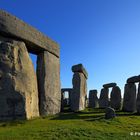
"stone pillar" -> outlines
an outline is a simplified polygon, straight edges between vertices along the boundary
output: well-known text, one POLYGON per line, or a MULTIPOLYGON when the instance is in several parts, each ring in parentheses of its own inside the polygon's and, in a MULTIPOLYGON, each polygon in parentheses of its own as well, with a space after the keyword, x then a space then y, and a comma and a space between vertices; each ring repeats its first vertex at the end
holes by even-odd
POLYGON ((136 102, 137 111, 140 115, 140 82, 138 86, 137 101, 136 102))
POLYGON ((73 111, 77 111, 84 110, 86 106, 86 102, 87 86, 87 81, 86 83, 87 77, 87 73, 82 65, 83 64, 79 64, 74 66, 73 65, 72 70, 74 73, 72 81, 73 85, 72 96, 71 108, 73 111))
POLYGON ((99 107, 101 108, 105 108, 109 106, 109 99, 108 95, 109 93, 109 89, 107 88, 102 88, 101 91, 99 101, 99 107))
POLYGON ((61 90, 61 113, 64 109, 64 91, 61 90))
POLYGON ((125 85, 124 93, 123 106, 123 111, 132 112, 136 111, 136 87, 135 83, 129 83, 125 85))
POLYGON ((121 89, 117 86, 116 86, 112 88, 111 94, 110 103, 111 107, 115 109, 115 110, 119 110, 121 107, 121 89))
POLYGON ((59 58, 52 54, 46 51, 43 51, 45 52, 39 54, 37 58, 37 76, 38 80, 39 98, 39 107, 40 113, 42 116, 50 114, 55 114, 60 112, 61 104, 61 99, 60 82, 60 69, 59 58))
POLYGON ((89 107, 92 108, 97 108, 98 107, 98 103, 97 90, 90 90, 89 93, 89 107))
POLYGON ((8 42, 4 42, 0 41, 0 120, 24 119, 28 119, 39 116, 38 101, 38 97, 37 80, 33 65, 28 53, 26 47, 24 43, 19 41, 9 40, 8 42))

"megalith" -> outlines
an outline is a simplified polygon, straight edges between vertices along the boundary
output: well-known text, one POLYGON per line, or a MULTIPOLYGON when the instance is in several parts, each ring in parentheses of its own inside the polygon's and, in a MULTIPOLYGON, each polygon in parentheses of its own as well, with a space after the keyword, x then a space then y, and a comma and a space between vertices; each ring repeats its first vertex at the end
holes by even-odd
POLYGON ((116 86, 112 88, 111 94, 110 103, 111 107, 115 109, 115 110, 119 110, 121 107, 121 89, 117 86, 116 86))
POLYGON ((124 94, 123 105, 123 111, 131 112, 135 112, 136 110, 136 87, 135 83, 129 83, 125 84, 124 94))
POLYGON ((137 113, 139 113, 140 115, 140 84, 139 82, 138 89, 137 98, 136 103, 137 113))
POLYGON ((71 107, 73 108, 70 108, 74 111, 77 111, 84 110, 86 106, 86 102, 87 88, 87 79, 88 75, 85 69, 82 64, 77 64, 79 65, 75 65, 72 67, 72 71, 74 72, 72 81, 73 87, 72 93, 71 96, 72 100, 71 102, 72 106, 71 107))
POLYGON ((99 101, 99 107, 101 108, 105 108, 109 106, 109 99, 108 95, 109 93, 109 89, 107 88, 102 88, 101 91, 99 101))
POLYGON ((97 108, 98 107, 98 103, 97 90, 90 90, 89 93, 89 107, 92 108, 97 108))
POLYGON ((37 76, 38 82, 39 100, 39 105, 40 115, 45 116, 43 115, 56 114, 60 112, 61 104, 61 98, 60 81, 60 69, 59 58, 56 56, 46 51, 43 51, 45 52, 39 54, 37 58, 37 76))
POLYGON ((33 65, 28 53, 25 45, 23 42, 17 41, 10 39, 6 41, 3 41, 3 38, 0 38, 0 120, 4 120, 23 119, 28 119, 39 116, 38 101, 38 97, 37 80, 33 65))

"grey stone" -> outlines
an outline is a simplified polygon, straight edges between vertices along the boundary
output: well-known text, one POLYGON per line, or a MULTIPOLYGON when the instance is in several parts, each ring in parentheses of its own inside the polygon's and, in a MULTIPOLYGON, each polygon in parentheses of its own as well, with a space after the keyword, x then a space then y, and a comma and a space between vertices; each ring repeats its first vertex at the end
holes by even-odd
POLYGON ((113 108, 109 107, 107 109, 106 107, 105 114, 105 119, 110 119, 115 117, 116 116, 115 111, 113 108))
POLYGON ((93 108, 97 108, 99 104, 98 103, 97 90, 90 90, 89 93, 89 107, 93 108))
POLYGON ((39 54, 37 58, 37 76, 38 80, 39 98, 39 104, 40 114, 43 116, 50 114, 55 114, 60 112, 61 104, 61 99, 60 82, 60 69, 59 58, 48 52, 44 52, 44 53, 39 54))
POLYGON ((121 107, 121 89, 117 86, 115 87, 113 87, 111 92, 111 96, 110 103, 111 107, 115 109, 115 110, 119 110, 121 107))
POLYGON ((137 100, 136 103, 137 111, 140 115, 140 84, 139 82, 138 89, 137 100))
POLYGON ((136 85, 133 83, 129 83, 125 85, 124 93, 123 106, 123 111, 130 112, 135 112, 136 110, 136 85))
POLYGON ((132 77, 131 77, 127 79, 127 83, 133 83, 140 82, 140 76, 134 76, 132 77))
POLYGON ((71 105, 73 111, 77 111, 84 110, 86 106, 86 102, 87 86, 86 79, 83 73, 81 73, 75 72, 73 76, 73 81, 72 79, 73 86, 73 90, 71 95, 72 105, 72 107, 71 105))
POLYGON ((12 40, 14 41, 6 42, 0 41, 0 120, 4 120, 23 119, 28 119, 39 116, 38 101, 38 97, 37 80, 33 65, 28 53, 25 44, 22 42, 16 41, 12 40))
POLYGON ((59 57, 59 49, 58 44, 53 41, 48 37, 44 35, 40 32, 38 31, 34 28, 24 22, 16 17, 4 11, 0 10, 0 32, 2 36, 8 37, 15 38, 19 40, 21 40, 25 42, 29 51, 32 53, 38 54, 43 51, 47 51, 59 57))
POLYGON ((86 70, 82 64, 78 64, 73 66, 72 67, 72 71, 75 72, 79 72, 84 74, 87 80, 88 76, 88 74, 86 70))
POLYGON ((107 88, 102 88, 101 91, 99 101, 99 107, 101 108, 105 108, 109 106, 109 99, 108 95, 109 93, 109 89, 107 88))
POLYGON ((114 87, 118 84, 114 83, 107 83, 109 84, 104 84, 103 87, 105 88, 109 88, 114 87))

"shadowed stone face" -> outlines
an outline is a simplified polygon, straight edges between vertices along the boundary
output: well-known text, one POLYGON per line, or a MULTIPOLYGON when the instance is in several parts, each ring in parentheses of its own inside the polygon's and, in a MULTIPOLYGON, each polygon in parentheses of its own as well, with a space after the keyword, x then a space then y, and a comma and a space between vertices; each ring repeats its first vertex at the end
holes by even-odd
POLYGON ((104 84, 103 87, 105 88, 109 88, 114 87, 118 84, 114 83, 107 83, 109 84, 104 84))
POLYGON ((97 90, 90 90, 89 93, 89 107, 93 108, 97 108, 98 107, 98 103, 97 90))
POLYGON ((105 108, 109 106, 109 99, 108 95, 109 93, 109 89, 107 88, 102 88, 101 91, 99 101, 99 107, 101 108, 105 108))
POLYGON ((117 86, 115 87, 113 87, 111 93, 111 98, 110 102, 112 109, 113 107, 116 111, 117 110, 121 108, 121 91, 119 87, 117 86))
POLYGON ((45 52, 42 53, 38 55, 37 62, 37 74, 38 80, 39 98, 40 113, 42 116, 50 114, 55 114, 60 112, 61 100, 60 82, 60 69, 59 58, 55 56, 50 53, 45 51, 45 52))
POLYGON ((127 79, 127 83, 133 83, 140 82, 140 75, 138 76, 134 76, 127 79))
POLYGON ((123 111, 133 112, 136 111, 136 85, 133 83, 129 83, 125 85, 124 95, 123 106, 123 111))
POLYGON ((8 41, 10 42, 5 42, 1 41, 0 44, 0 120, 22 119, 26 118, 28 119, 34 117, 39 116, 38 105, 38 95, 37 82, 36 75, 34 71, 33 65, 31 61, 25 45, 23 42, 16 41, 12 40, 8 41))
POLYGON ((136 103, 137 107, 137 111, 140 115, 140 82, 138 88, 137 101, 136 103))

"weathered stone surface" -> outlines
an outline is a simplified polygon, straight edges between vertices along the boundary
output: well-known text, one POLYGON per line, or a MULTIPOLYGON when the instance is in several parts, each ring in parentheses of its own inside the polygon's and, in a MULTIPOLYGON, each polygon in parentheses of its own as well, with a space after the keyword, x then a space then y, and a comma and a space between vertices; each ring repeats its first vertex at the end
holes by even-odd
POLYGON ((4 11, 0 10, 0 35, 3 36, 14 38, 21 40, 25 42, 29 51, 32 53, 38 54, 43 51, 47 51, 59 57, 59 49, 58 44, 57 44, 49 38, 38 31, 34 28, 24 22, 16 17, 4 11))
POLYGON ((140 84, 139 82, 138 89, 137 100, 136 103, 137 111, 140 115, 140 84))
POLYGON ((72 105, 71 107, 73 108, 70 108, 74 111, 77 111, 84 110, 86 105, 86 101, 87 87, 86 79, 83 73, 81 73, 75 72, 73 76, 73 81, 72 79, 73 86, 73 90, 71 96, 71 101, 72 105))
POLYGON ((128 83, 130 84, 126 84, 125 87, 124 92, 123 107, 123 111, 131 112, 135 112, 136 110, 136 85, 133 83, 128 83))
POLYGON ((98 103, 97 90, 90 90, 89 93, 89 107, 93 108, 97 108, 99 104, 98 103))
POLYGON ((115 87, 113 87, 111 92, 111 96, 110 103, 111 107, 115 109, 115 110, 119 110, 121 107, 121 89, 117 86, 115 87))
POLYGON ((104 84, 103 87, 105 88, 109 88, 114 87, 118 84, 114 83, 107 83, 109 84, 104 84))
POLYGON ((0 120, 24 119, 30 119, 30 118, 39 116, 38 103, 38 94, 37 83, 36 74, 35 74, 33 65, 28 53, 25 44, 22 42, 16 41, 12 40, 14 41, 4 42, 0 41, 0 120))
POLYGON ((133 83, 140 82, 140 76, 134 76, 132 77, 131 77, 127 79, 127 83, 133 83))
POLYGON ((115 111, 113 108, 109 107, 107 109, 106 107, 105 114, 105 119, 110 119, 115 117, 116 116, 115 111))
POLYGON ((109 93, 109 89, 107 88, 102 88, 101 91, 99 101, 99 107, 101 108, 105 108, 109 106, 109 99, 108 95, 109 93))
POLYGON ((50 114, 55 114, 60 112, 61 104, 61 99, 60 82, 60 69, 59 58, 50 53, 45 51, 45 52, 38 55, 37 60, 37 76, 38 80, 39 98, 39 105, 40 113, 42 116, 50 114))
POLYGON ((78 64, 73 66, 72 67, 72 71, 75 72, 79 72, 84 74, 87 80, 88 77, 88 74, 86 70, 85 69, 82 64, 78 64))

